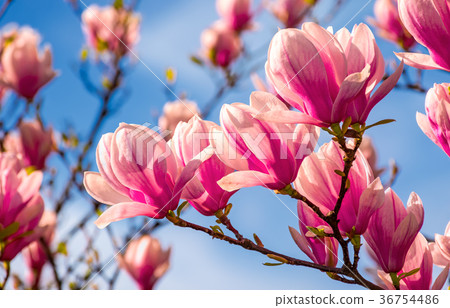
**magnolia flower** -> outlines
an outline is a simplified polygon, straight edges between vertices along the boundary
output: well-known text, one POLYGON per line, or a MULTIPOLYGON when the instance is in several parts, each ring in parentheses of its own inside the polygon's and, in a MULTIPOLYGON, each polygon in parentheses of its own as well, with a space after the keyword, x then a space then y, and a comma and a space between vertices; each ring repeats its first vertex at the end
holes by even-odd
MULTIPOLYGON (((432 286, 433 258, 427 241, 423 235, 419 233, 407 253, 404 266, 398 275, 405 274, 418 269, 419 271, 400 280, 400 290, 441 290, 447 279, 449 271, 449 265, 445 268, 436 279, 432 286)), ((381 271, 378 271, 379 276, 383 281, 388 289, 395 289, 390 279, 389 275, 381 271)))
POLYGON ((22 251, 25 261, 29 269, 28 279, 29 283, 34 287, 32 288, 37 288, 39 284, 40 279, 42 270, 48 259, 45 247, 43 245, 40 241, 42 239, 49 248, 54 238, 57 221, 56 213, 48 211, 45 211, 39 223, 37 232, 40 238, 33 242, 22 251))
POLYGON ((424 212, 422 202, 418 195, 413 192, 410 196, 407 205, 407 209, 405 209, 401 200, 390 187, 385 191, 385 201, 382 207, 373 214, 364 237, 367 243, 373 251, 377 262, 385 273, 398 273, 404 266, 406 255, 423 224, 424 212))
POLYGON ((188 100, 184 100, 180 101, 169 102, 164 105, 163 110, 163 114, 159 119, 158 124, 161 130, 166 132, 165 133, 169 139, 171 138, 175 129, 180 122, 188 122, 193 116, 201 114, 196 103, 188 100))
POLYGON ((40 36, 32 28, 24 27, 18 30, 14 30, 6 34, 7 38, 3 38, 3 48, 0 60, 1 64, 0 75, 0 83, 4 86, 10 88, 19 95, 30 101, 34 98, 38 91, 55 77, 56 73, 52 67, 52 56, 50 48, 46 46, 43 53, 39 53, 38 48, 40 41, 40 36))
POLYGON ((219 185, 228 192, 245 187, 262 186, 275 190, 281 190, 294 181, 304 158, 313 152, 318 139, 319 131, 316 126, 272 123, 255 119, 254 114, 265 108, 269 110, 287 110, 286 106, 272 94, 263 92, 253 92, 250 99, 250 106, 239 103, 228 105, 223 105, 220 116, 222 130, 215 131, 212 135, 212 142, 220 159, 226 164, 238 171, 227 175, 219 181, 219 185))
POLYGON ((408 50, 416 44, 415 40, 405 27, 400 19, 398 8, 398 0, 377 0, 374 5, 375 19, 370 20, 372 24, 378 28, 379 35, 384 38, 397 44, 405 50, 408 50))
POLYGON ((55 144, 52 127, 47 130, 42 127, 42 124, 37 121, 31 122, 22 122, 19 126, 19 136, 8 135, 4 145, 6 150, 22 156, 23 162, 26 167, 31 166, 39 170, 44 169, 46 160, 49 155, 55 147, 55 144))
POLYGON ((162 250, 159 241, 147 235, 145 235, 140 238, 132 241, 128 244, 125 254, 118 257, 120 267, 128 272, 130 275, 136 282, 141 290, 152 290, 157 280, 161 278, 168 269, 169 267, 170 249, 166 250, 162 250))
POLYGON ((110 6, 104 7, 100 7, 96 5, 90 5, 82 14, 82 27, 90 47, 99 52, 108 51, 120 55, 126 54, 130 48, 131 50, 139 39, 140 18, 139 15, 133 13, 123 8, 117 8, 110 6))
POLYGON ((246 29, 250 28, 253 15, 251 8, 252 0, 217 0, 216 4, 218 12, 227 26, 229 28, 234 31, 239 32, 246 29))
POLYGON ((377 84, 384 78, 384 61, 371 30, 364 24, 356 25, 351 33, 347 29, 343 28, 334 35, 315 23, 304 23, 301 30, 295 29, 280 30, 274 37, 269 48, 268 59, 266 65, 266 74, 279 95, 288 103, 298 109, 301 113, 293 111, 274 111, 261 114, 257 118, 286 123, 307 123, 324 126, 343 121, 348 117, 352 117, 352 123, 364 124, 372 108, 388 94, 394 87, 402 73, 403 65, 399 66, 396 71, 372 94, 377 84))
POLYGON ((430 249, 433 256, 433 261, 435 265, 446 267, 444 266, 449 266, 450 262, 450 221, 446 228, 444 235, 435 234, 435 242, 430 244, 430 249))
POLYGON ((38 238, 39 234, 34 231, 38 224, 44 211, 44 203, 39 191, 42 180, 42 173, 38 170, 28 175, 26 170, 22 168, 21 161, 14 155, 7 153, 0 153, 0 186, 1 190, 0 199, 0 232, 2 236, 0 238, 0 261, 10 261, 25 247, 38 238))
MULTIPOLYGON (((179 166, 173 151, 162 137, 154 131, 144 126, 122 123, 114 134, 110 133, 102 136, 97 149, 97 164, 100 172, 85 172, 84 183, 86 190, 93 198, 102 203, 112 205, 97 219, 96 224, 100 229, 106 227, 109 223, 136 216, 146 216, 158 219, 164 218, 169 210, 176 210, 181 196, 181 192, 187 183, 194 177, 195 173, 202 161, 209 157, 202 152, 187 163, 185 167, 179 166)), ((211 149, 205 149, 206 153, 211 149)))
MULTIPOLYGON (((214 215, 217 211, 226 207, 229 199, 234 193, 223 190, 217 183, 218 180, 234 171, 234 170, 223 163, 216 155, 212 155, 209 159, 203 162, 198 169, 196 177, 191 180, 186 186, 182 194, 182 198, 189 201, 189 203, 203 215, 214 215)), ((213 128, 218 129, 218 125, 212 122, 202 120, 195 115, 188 123, 179 123, 176 129, 172 140, 175 153, 179 161, 179 165, 184 167, 190 161, 202 151, 210 145, 209 134, 213 128)))
POLYGON ((401 20, 406 28, 412 35, 417 42, 425 46, 429 51, 430 55, 415 53, 397 53, 398 57, 404 60, 406 64, 419 69, 438 69, 450 71, 450 57, 448 51, 448 42, 450 39, 450 4, 448 0, 398 0, 399 13, 401 20))
POLYGON ((314 263, 331 267, 335 267, 338 261, 338 251, 339 245, 337 239, 330 237, 321 237, 309 231, 307 227, 311 227, 321 229, 328 234, 333 233, 330 227, 317 216, 312 209, 299 201, 298 205, 299 225, 301 234, 293 228, 289 227, 291 235, 297 245, 314 263))
POLYGON ((215 66, 226 68, 238 58, 242 49, 242 45, 238 35, 233 31, 226 27, 226 25, 222 22, 216 22, 211 28, 204 30, 201 36, 201 41, 204 57, 210 61, 215 66))
POLYGON ((419 126, 425 134, 447 154, 450 156, 450 83, 445 83, 441 84, 435 84, 433 88, 428 91, 426 98, 425 106, 427 115, 417 113, 416 118, 419 126))
MULTIPOLYGON (((320 208, 323 214, 326 215, 334 209, 339 196, 341 184, 341 176, 335 173, 335 170, 342 170, 344 167, 343 157, 344 153, 336 142, 331 142, 322 146, 317 153, 313 153, 304 160, 300 168, 295 184, 297 190, 320 208)), ((362 153, 358 150, 357 155, 349 174, 350 187, 344 198, 338 215, 339 227, 343 234, 363 234, 366 230, 370 219, 374 212, 382 206, 384 202, 384 191, 379 177, 375 181, 372 171, 362 153)))
POLYGON ((306 15, 312 7, 316 4, 317 0, 276 0, 270 7, 271 10, 275 17, 280 20, 283 24, 285 28, 294 28, 298 26, 302 22, 306 15))

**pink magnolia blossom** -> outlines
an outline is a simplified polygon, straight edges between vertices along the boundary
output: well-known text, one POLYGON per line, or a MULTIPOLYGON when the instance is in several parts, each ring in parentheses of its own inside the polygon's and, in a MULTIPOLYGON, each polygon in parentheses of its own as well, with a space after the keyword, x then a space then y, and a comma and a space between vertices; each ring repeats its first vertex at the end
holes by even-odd
POLYGON ((447 267, 450 263, 450 221, 446 228, 444 235, 435 234, 435 242, 430 244, 430 249, 432 253, 433 257, 433 261, 435 265, 447 267))
POLYGON ((302 22, 306 15, 312 7, 316 4, 317 0, 276 0, 271 6, 270 8, 275 17, 282 22, 285 28, 294 28, 298 26, 302 22))
POLYGON ((175 101, 166 103, 163 108, 163 113, 159 119, 158 124, 162 131, 167 131, 168 135, 167 137, 171 138, 175 129, 179 122, 188 122, 193 116, 201 114, 196 103, 188 100, 184 100, 182 101, 175 101))
POLYGON ((158 219, 165 217, 169 210, 176 210, 180 198, 182 189, 194 177, 195 173, 202 161, 209 157, 202 155, 195 157, 183 167, 178 165, 173 151, 162 137, 156 132, 144 126, 122 123, 115 132, 103 135, 97 148, 97 164, 100 172, 86 172, 84 179, 85 188, 92 197, 103 204, 112 205, 97 219, 96 224, 100 229, 106 227, 109 223, 136 216, 146 216, 158 219))
POLYGON ((37 121, 31 122, 22 122, 19 126, 19 136, 8 135, 5 141, 5 147, 7 151, 15 153, 21 156, 26 167, 31 166, 39 170, 44 169, 46 160, 49 155, 55 147, 55 144, 52 127, 46 130, 42 127, 42 124, 37 121))
MULTIPOLYGON (((334 170, 342 170, 344 167, 343 157, 344 153, 336 142, 330 142, 322 146, 317 153, 313 153, 304 160, 300 168, 295 184, 297 190, 320 208, 323 214, 327 214, 334 209, 339 195, 341 184, 341 178, 334 170)), ((357 157, 349 174, 350 187, 342 202, 341 209, 338 215, 339 223, 339 227, 343 234, 362 234, 366 231, 370 218, 376 210, 380 208, 384 202, 384 190, 379 177, 375 181, 373 175, 368 163, 360 151, 358 151, 357 157)))
POLYGON ((239 32, 243 30, 248 29, 251 25, 253 14, 251 10, 252 0, 217 0, 216 4, 218 13, 221 17, 227 26, 234 31, 239 32))
POLYGON ((225 68, 232 64, 240 55, 242 48, 242 44, 238 35, 233 31, 226 27, 226 25, 222 22, 216 22, 213 26, 203 31, 201 38, 202 50, 204 57, 210 61, 215 66, 225 68))
POLYGON ((328 233, 332 233, 331 228, 316 215, 313 210, 303 203, 299 202, 298 205, 299 224, 301 235, 295 228, 289 227, 291 235, 297 245, 314 263, 331 267, 335 267, 338 261, 338 251, 339 245, 337 239, 330 237, 320 237, 309 231, 307 227, 313 227, 319 229, 323 229, 324 232, 328 233))
POLYGON ((422 202, 418 195, 413 192, 410 196, 407 205, 407 209, 405 209, 401 200, 391 188, 388 188, 385 193, 385 201, 382 207, 373 214, 364 237, 367 243, 373 251, 377 262, 385 273, 397 273, 403 268, 407 253, 422 226, 424 217, 424 212, 422 202))
POLYGON ((90 47, 99 52, 107 51, 121 55, 128 53, 128 48, 132 49, 139 39, 140 18, 139 15, 133 13, 123 8, 115 8, 111 6, 101 7, 94 5, 90 5, 82 14, 82 27, 90 47))
POLYGON ((7 39, 3 38, 3 42, 1 58, 0 82, 2 85, 11 89, 19 95, 28 100, 32 100, 40 89, 53 79, 57 75, 52 66, 52 54, 50 48, 46 46, 43 53, 39 53, 38 48, 40 41, 40 35, 32 29, 27 27, 23 27, 18 30, 13 30, 7 34, 7 39))
POLYGON ((317 24, 308 22, 303 24, 302 29, 290 29, 280 30, 274 37, 269 48, 268 59, 266 63, 266 74, 279 95, 287 102, 302 112, 288 111, 273 111, 262 114, 257 118, 286 123, 307 123, 325 126, 342 121, 351 116, 352 122, 364 124, 372 108, 392 90, 400 77, 403 69, 403 64, 373 93, 376 86, 384 77, 384 61, 371 30, 364 24, 356 25, 351 33, 347 29, 343 28, 334 35, 317 24))
POLYGON ((254 119, 254 114, 265 108, 269 110, 287 110, 286 106, 272 94, 263 92, 253 92, 250 99, 250 106, 239 103, 228 105, 223 105, 220 116, 222 130, 216 131, 212 134, 214 146, 217 154, 223 162, 238 171, 227 175, 219 181, 219 185, 228 192, 245 187, 262 186, 275 190, 284 188, 295 180, 300 165, 305 157, 312 153, 318 139, 319 131, 316 126, 273 123, 254 119))
POLYGON ((148 235, 145 235, 140 238, 133 240, 129 243, 124 255, 119 255, 118 259, 119 261, 120 267, 127 271, 136 282, 141 290, 152 290, 157 280, 161 278, 168 269, 169 267, 170 249, 163 251, 158 240, 153 238, 148 235))
MULTIPOLYGON (((419 268, 418 272, 405 278, 400 281, 400 290, 441 290, 447 279, 449 271, 448 265, 439 275, 432 285, 433 262, 433 258, 427 241, 423 235, 419 233, 416 237, 406 256, 405 263, 402 269, 398 274, 408 273, 419 268)), ((379 270, 379 275, 388 289, 395 289, 388 274, 387 274, 379 270)))
POLYGON ((441 84, 435 84, 433 88, 428 91, 425 105, 427 116, 417 112, 416 118, 419 126, 425 134, 447 154, 450 156, 450 83, 445 83, 441 84))
POLYGON ((447 0, 398 0, 398 4, 400 17, 407 30, 409 31, 417 42, 425 46, 429 51, 430 55, 415 53, 398 53, 397 56, 405 61, 405 64, 421 69, 438 69, 450 71, 450 57, 448 51, 448 42, 450 39, 450 2, 447 0))
POLYGON ((44 211, 44 203, 39 191, 42 180, 42 173, 38 170, 28 175, 26 170, 22 168, 21 161, 14 155, 7 153, 0 153, 0 186, 1 190, 0 199, 0 228, 3 234, 0 240, 0 261, 10 261, 25 247, 35 240, 39 236, 38 232, 34 232, 39 222, 44 211))
MULTIPOLYGON (((217 183, 218 180, 234 171, 234 170, 223 163, 216 155, 212 155, 209 159, 203 162, 198 169, 197 176, 190 181, 186 186, 182 194, 182 198, 188 200, 191 205, 204 215, 214 215, 217 211, 226 207, 229 199, 235 193, 223 190, 217 183)), ((175 154, 179 160, 179 164, 184 167, 190 161, 202 151, 210 145, 209 135, 212 128, 219 129, 218 125, 212 122, 202 120, 195 115, 188 123, 179 123, 176 129, 172 140, 175 154)))
MULTIPOLYGON (((24 249, 22 253, 24 257, 26 263, 29 269, 28 280, 31 285, 35 288, 37 288, 40 280, 42 270, 48 259, 46 251, 39 238, 24 249)), ((45 211, 38 225, 39 229, 38 233, 40 238, 45 241, 48 248, 51 244, 54 238, 57 221, 56 213, 49 211, 45 211)))
POLYGON ((398 0, 377 0, 374 5, 374 9, 375 19, 370 22, 377 27, 380 36, 399 45, 399 46, 405 50, 408 50, 416 44, 415 40, 405 27, 400 19, 398 8, 398 0))

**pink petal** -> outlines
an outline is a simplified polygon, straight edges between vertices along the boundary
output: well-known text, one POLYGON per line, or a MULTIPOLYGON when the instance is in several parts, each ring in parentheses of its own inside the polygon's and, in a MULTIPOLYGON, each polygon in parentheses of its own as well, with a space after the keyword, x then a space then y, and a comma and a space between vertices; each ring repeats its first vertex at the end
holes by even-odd
POLYGON ((433 285, 432 286, 432 290, 441 290, 445 283, 446 283, 449 272, 449 270, 450 264, 445 267, 436 279, 433 285))
POLYGON ((366 84, 368 79, 370 76, 370 66, 368 63, 361 72, 351 74, 345 78, 341 85, 339 92, 335 101, 332 108, 332 122, 338 123, 344 120, 343 118, 346 113, 348 104, 360 93, 366 84))
POLYGON ((416 120, 418 124, 421 129, 425 134, 427 136, 436 144, 441 147, 440 144, 431 127, 428 117, 424 114, 417 112, 416 115, 416 120))
POLYGON ((218 181, 218 185, 223 189, 230 192, 246 187, 263 186, 269 185, 269 186, 273 185, 277 183, 272 176, 259 172, 249 170, 251 171, 238 171, 230 174, 218 181))
POLYGON ((380 178, 377 178, 365 189, 361 195, 359 204, 360 204, 355 228, 358 232, 358 234, 363 234, 367 228, 368 223, 373 213, 383 205, 385 197, 384 189, 382 184, 380 178))
POLYGON ((281 111, 277 110, 275 111, 271 111, 255 115, 254 115, 256 119, 269 122, 288 124, 307 124, 314 125, 322 127, 328 127, 329 125, 306 114, 296 111, 289 111, 291 110, 281 111))
POLYGON ((98 228, 103 229, 113 222, 119 221, 124 219, 139 216, 144 216, 151 217, 157 219, 163 218, 166 212, 161 209, 156 208, 146 204, 134 202, 122 202, 114 205, 108 208, 95 222, 98 228))
POLYGON ((125 202, 131 202, 130 198, 113 189, 102 177, 99 173, 93 172, 85 172, 84 179, 83 183, 87 192, 95 199, 100 202, 109 205, 125 202))
POLYGON ((309 244, 305 237, 300 234, 297 230, 289 226, 289 229, 291 236, 299 248, 314 262, 316 262, 316 259, 310 248, 309 244))
POLYGON ((379 102, 395 87, 399 80, 403 72, 404 65, 403 61, 397 68, 395 72, 388 78, 383 82, 371 97, 366 108, 362 117, 363 118, 367 118, 370 112, 377 103, 379 102))
POLYGON ((395 53, 397 57, 401 60, 403 60, 405 64, 414 67, 418 69, 428 70, 432 70, 436 69, 441 70, 447 70, 448 72, 448 69, 444 68, 439 65, 432 59, 430 55, 423 54, 417 53, 412 53, 403 52, 399 53, 395 53))

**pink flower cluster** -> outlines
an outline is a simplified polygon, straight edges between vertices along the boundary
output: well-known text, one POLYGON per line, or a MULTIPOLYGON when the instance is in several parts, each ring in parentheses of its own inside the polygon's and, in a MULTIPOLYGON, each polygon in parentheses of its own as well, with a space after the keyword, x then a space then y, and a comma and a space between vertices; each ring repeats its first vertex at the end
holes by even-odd
POLYGON ((398 8, 398 0, 376 0, 374 7, 375 19, 370 22, 377 27, 379 31, 378 32, 380 36, 397 44, 404 50, 409 50, 416 45, 416 41, 413 37, 408 31, 403 24, 400 18, 398 8))
POLYGON ((276 92, 289 104, 302 112, 286 111, 273 111, 261 114, 260 118, 273 121, 297 123, 307 123, 325 126, 343 121, 348 117, 352 117, 352 123, 365 124, 368 116, 373 107, 385 97, 394 87, 401 76, 403 65, 399 66, 395 72, 375 90, 376 85, 384 78, 384 60, 371 31, 365 24, 356 25, 351 33, 344 28, 334 34, 314 23, 304 23, 301 30, 295 29, 287 29, 279 31, 274 37, 270 45, 266 67, 266 73, 276 92))
POLYGON ((132 240, 128 245, 124 255, 119 255, 118 259, 120 267, 129 273, 131 277, 135 280, 141 290, 152 290, 157 281, 169 268, 170 249, 166 250, 162 250, 159 241, 147 235, 144 235, 138 239, 132 240))
POLYGON ((24 169, 20 159, 18 159, 15 155, 7 153, 0 153, 0 185, 1 189, 0 200, 0 228, 1 232, 0 243, 0 261, 11 261, 21 250, 34 241, 39 238, 39 232, 35 232, 44 210, 44 203, 39 191, 41 185, 43 174, 39 171, 35 171, 30 174, 24 169))
MULTIPOLYGON (((416 193, 412 192, 405 208, 403 202, 391 188, 384 188, 378 175, 382 172, 376 168, 376 154, 370 143, 357 152, 345 183, 346 195, 342 198, 342 171, 348 158, 344 151, 359 146, 358 138, 343 144, 338 137, 314 152, 319 136, 319 127, 334 127, 342 122, 364 126, 371 111, 395 86, 403 72, 403 63, 384 81, 385 63, 371 30, 364 24, 357 25, 351 32, 344 28, 334 34, 314 23, 304 23, 302 29, 282 29, 275 35, 269 48, 266 71, 271 86, 275 89, 274 93, 252 92, 249 104, 237 103, 223 105, 220 114, 220 125, 201 119, 196 113, 185 117, 180 108, 177 112, 166 110, 162 121, 176 127, 169 143, 156 131, 144 126, 121 123, 115 132, 104 135, 97 148, 97 164, 100 172, 85 172, 84 184, 89 194, 100 202, 110 205, 95 223, 102 228, 115 221, 142 215, 160 220, 177 209, 181 199, 187 200, 201 215, 214 215, 226 208, 232 195, 241 188, 260 186, 282 193, 293 190, 304 198, 297 205, 300 232, 290 227, 291 234, 296 244, 314 263, 335 267, 339 260, 339 241, 331 235, 335 232, 358 247, 364 239, 380 270, 380 277, 389 289, 393 285, 389 277, 403 277, 396 286, 405 289, 420 289, 441 288, 448 274, 448 234, 437 236, 435 245, 428 245, 420 233, 424 220, 423 203, 416 193), (444 270, 432 287, 432 263, 444 266, 444 270), (333 228, 326 218, 335 212, 339 203, 338 226, 333 228), (170 116, 176 116, 177 120, 169 121, 170 116), (289 110, 286 104, 298 110, 289 110)), ((435 85, 427 97, 427 116, 418 115, 418 121, 423 131, 448 154, 449 140, 449 84, 435 85)), ((157 267, 166 265, 168 253, 157 253, 162 259, 154 259, 143 269, 139 262, 127 269, 142 288, 152 288, 157 267)), ((222 16, 229 16, 220 28, 232 27, 234 34, 244 29, 241 13, 248 11, 246 6, 224 6, 219 0, 222 16), (233 12, 233 18, 223 12, 233 12)), ((217 49, 218 44, 228 43, 228 39, 222 37, 209 47, 212 63, 226 68, 231 62, 229 49, 217 49)), ((161 251, 151 238, 144 238, 129 248, 134 256, 142 245, 161 251)), ((400 8, 405 3, 399 0, 400 8)))
POLYGON ((283 24, 285 28, 294 28, 298 26, 304 19, 308 13, 317 2, 319 0, 275 0, 275 2, 270 4, 270 9, 275 17, 283 24))
POLYGON ((217 0, 216 3, 218 13, 221 19, 217 21, 209 28, 203 31, 201 37, 202 51, 203 57, 209 61, 214 66, 225 68, 229 67, 240 55, 242 50, 242 43, 240 37, 241 32, 245 30, 251 29, 253 21, 254 13, 251 8, 252 4, 252 0, 217 0))
POLYGON ((100 7, 96 5, 91 5, 82 13, 82 27, 87 39, 89 46, 94 50, 100 53, 105 52, 109 52, 119 56, 126 54, 131 49, 132 49, 139 39, 140 17, 133 13, 122 7, 116 7, 110 6, 104 7, 100 7))
POLYGON ((40 35, 27 26, 19 29, 14 29, 2 34, 0 40, 0 82, 1 86, 12 90, 18 95, 31 102, 40 89, 53 79, 57 74, 52 67, 52 55, 49 47, 46 46, 43 53, 39 53, 38 49, 40 42, 40 35))
POLYGON ((4 147, 8 152, 17 154, 22 160, 25 167, 31 167, 38 170, 41 170, 45 168, 46 159, 56 147, 52 127, 47 130, 42 127, 42 123, 36 121, 31 122, 23 122, 19 124, 19 135, 9 135, 5 138, 4 147))

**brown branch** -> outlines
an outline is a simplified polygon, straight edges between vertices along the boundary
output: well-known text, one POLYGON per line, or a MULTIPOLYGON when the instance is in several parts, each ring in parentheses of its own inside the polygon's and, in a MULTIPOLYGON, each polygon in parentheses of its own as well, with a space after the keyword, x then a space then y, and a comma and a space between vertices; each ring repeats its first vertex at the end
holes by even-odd
POLYGON ((330 267, 301 260, 279 253, 257 245, 247 238, 243 238, 240 240, 235 239, 221 233, 219 233, 207 228, 184 220, 178 217, 175 217, 168 215, 167 219, 177 226, 184 228, 190 228, 208 234, 214 239, 216 238, 227 242, 233 245, 240 246, 245 249, 258 252, 267 256, 267 255, 274 256, 286 264, 298 266, 302 266, 319 270, 323 272, 345 275, 355 279, 354 282, 343 277, 338 280, 347 283, 354 283, 371 289, 378 290, 382 288, 366 280, 357 272, 352 272, 345 268, 340 268, 330 267))
POLYGON ((245 249, 255 251, 265 255, 274 255, 282 258, 286 260, 285 264, 303 266, 320 270, 324 272, 331 272, 339 274, 342 273, 342 269, 338 268, 334 268, 317 264, 310 262, 301 260, 287 256, 257 245, 250 240, 246 238, 239 240, 235 239, 223 234, 214 232, 213 230, 184 220, 180 218, 167 216, 168 220, 172 222, 175 225, 184 228, 190 228, 195 230, 200 231, 209 235, 214 239, 215 238, 225 241, 233 245, 241 246, 245 249))
POLYGON ((0 19, 2 18, 10 6, 10 4, 14 1, 12 0, 6 0, 1 9, 0 10, 0 19))
POLYGON ((55 281, 58 289, 61 290, 62 290, 62 283, 58 273, 56 264, 55 263, 53 255, 49 247, 46 242, 43 238, 40 238, 39 241, 46 254, 48 261, 51 266, 55 281))

